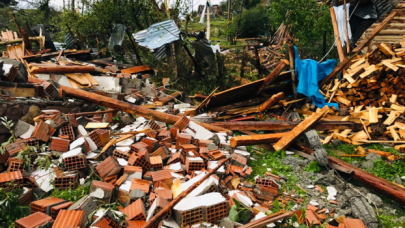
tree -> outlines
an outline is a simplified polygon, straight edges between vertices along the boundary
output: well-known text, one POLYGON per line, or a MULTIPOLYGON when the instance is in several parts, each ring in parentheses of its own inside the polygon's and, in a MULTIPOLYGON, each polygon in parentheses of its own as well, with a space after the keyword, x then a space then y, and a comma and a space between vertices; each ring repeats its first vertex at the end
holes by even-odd
POLYGON ((330 45, 334 42, 333 29, 330 17, 329 6, 325 4, 320 4, 319 6, 316 0, 273 0, 271 4, 271 22, 274 27, 278 28, 282 22, 287 26, 291 34, 296 40, 296 44, 300 53, 304 54, 306 55, 301 57, 308 57, 316 59, 322 58, 322 43, 324 32, 328 35, 327 40, 329 40, 330 45))
POLYGON ((258 35, 262 35, 267 31, 269 30, 270 26, 270 17, 269 10, 264 6, 260 4, 259 4, 254 7, 250 9, 246 10, 242 13, 240 32, 240 36, 245 37, 257 37, 258 35))

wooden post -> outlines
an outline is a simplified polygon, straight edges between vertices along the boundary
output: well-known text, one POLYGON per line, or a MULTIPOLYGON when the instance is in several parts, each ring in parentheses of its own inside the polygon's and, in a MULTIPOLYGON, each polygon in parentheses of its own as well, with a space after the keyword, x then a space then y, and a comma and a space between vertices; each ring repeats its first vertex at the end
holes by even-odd
POLYGON ((291 76, 292 84, 293 94, 293 98, 295 99, 297 98, 296 85, 295 65, 295 51, 293 41, 291 40, 288 45, 289 55, 290 64, 291 76))
MULTIPOLYGON (((173 124, 178 121, 182 117, 164 113, 135 105, 133 105, 127 102, 121 101, 111 98, 82 90, 76 89, 61 85, 58 86, 66 92, 66 95, 89 101, 95 104, 101 105, 109 108, 124 112, 141 116, 150 119, 167 123, 173 124)), ((230 132, 229 130, 219 127, 214 126, 210 124, 199 122, 195 122, 211 131, 222 132, 230 132)), ((28 79, 30 83, 40 83, 46 80, 30 77, 28 79)))
POLYGON ((128 29, 125 30, 129 40, 136 56, 138 63, 138 64, 143 65, 143 63, 138 51, 136 47, 135 40, 134 42, 133 38, 130 33, 128 29))
POLYGON ((339 55, 339 58, 342 63, 346 58, 342 47, 342 44, 339 33, 338 26, 336 18, 336 15, 333 7, 331 7, 330 10, 332 22, 334 30, 335 40, 336 38, 336 43, 339 55))
POLYGON ((209 3, 208 5, 209 0, 207 0, 206 4, 207 6, 207 32, 206 37, 209 42, 210 39, 210 8, 209 3))
MULTIPOLYGON (((68 29, 68 31, 71 36, 72 37, 75 44, 78 50, 80 50, 80 46, 73 33, 70 28, 68 24, 66 22, 66 25, 68 29)), ((73 0, 72 0, 72 4, 75 4, 73 2, 75 1, 73 0)), ((72 6, 72 10, 74 7, 75 6, 72 6)))
POLYGON ((289 65, 289 61, 284 59, 282 60, 281 60, 277 67, 266 77, 261 86, 258 90, 256 94, 257 97, 266 87, 268 85, 278 76, 287 65, 289 65))
POLYGON ((347 7, 346 0, 344 0, 344 11, 345 23, 345 27, 346 43, 347 53, 350 53, 350 44, 348 32, 348 26, 347 11, 347 7))
MULTIPOLYGON (((353 48, 352 52, 357 54, 359 52, 370 43, 373 38, 394 18, 398 11, 394 11, 385 19, 373 30, 371 35, 354 49, 353 48)), ((351 59, 347 58, 337 66, 336 67, 319 85, 320 89, 324 85, 330 82, 340 71, 344 69, 353 57, 351 59)))

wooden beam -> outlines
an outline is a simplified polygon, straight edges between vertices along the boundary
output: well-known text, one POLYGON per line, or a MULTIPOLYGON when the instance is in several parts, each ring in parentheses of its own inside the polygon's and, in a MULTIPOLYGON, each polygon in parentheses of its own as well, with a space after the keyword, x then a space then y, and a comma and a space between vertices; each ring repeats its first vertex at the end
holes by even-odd
POLYGON ((263 112, 272 106, 278 103, 284 96, 284 92, 280 92, 280 93, 274 95, 267 100, 262 104, 258 106, 258 110, 259 112, 263 112))
MULTIPOLYGON (((353 178, 367 187, 377 192, 390 198, 396 202, 401 203, 399 204, 405 205, 405 188, 401 187, 382 178, 376 176, 372 174, 361 169, 355 167, 335 157, 329 156, 328 155, 328 159, 330 163, 338 166, 345 169, 354 171, 352 173, 353 178)), ((297 143, 295 147, 300 150, 301 150, 307 154, 314 154, 313 150, 301 144, 297 143)))
POLYGON ((290 132, 286 132, 284 133, 280 133, 264 134, 260 135, 260 134, 255 135, 241 136, 232 137, 230 140, 230 144, 232 148, 239 146, 253 145, 274 143, 278 141, 283 137, 287 135, 290 132))
MULTIPOLYGON (((150 119, 162 122, 173 124, 182 117, 164 113, 135 105, 104 96, 89 92, 78 89, 76 89, 61 85, 58 86, 66 92, 66 95, 89 101, 95 104, 101 105, 105 107, 128 113, 138 115, 150 119)), ((230 132, 229 130, 206 123, 196 122, 200 125, 211 131, 222 132, 230 132)), ((28 79, 30 83, 40 83, 45 81, 37 78, 29 77, 28 79)))
POLYGON ((36 65, 31 67, 31 71, 29 71, 33 74, 38 74, 45 73, 43 74, 56 73, 63 73, 61 74, 68 73, 87 73, 96 71, 96 68, 93 66, 46 66, 36 65))
POLYGON ((254 221, 248 223, 244 225, 239 227, 240 228, 261 228, 266 226, 267 225, 292 216, 295 214, 295 211, 291 211, 287 212, 280 211, 280 212, 275 213, 254 221))
POLYGON ((182 94, 182 92, 178 91, 177 91, 173 93, 169 95, 168 95, 160 100, 160 101, 162 104, 162 105, 166 104, 175 98, 176 98, 182 94))
POLYGON ((150 71, 151 69, 149 65, 144 65, 140 66, 135 66, 130 68, 124 69, 121 70, 121 73, 127 73, 132 74, 146 71, 150 71))
MULTIPOLYGON (((377 34, 392 20, 397 13, 398 12, 394 11, 385 19, 373 30, 371 35, 354 49, 353 49, 351 54, 355 55, 356 54, 362 50, 363 48, 368 46, 368 45, 377 34)), ((329 83, 332 79, 336 77, 337 74, 341 71, 350 63, 354 56, 350 58, 347 58, 336 67, 319 85, 320 89, 324 85, 329 83)))
POLYGON ((280 74, 287 65, 289 65, 289 61, 284 59, 282 60, 281 60, 277 67, 266 77, 258 91, 257 90, 256 96, 260 94, 266 87, 268 85, 280 74))
POLYGON ((72 38, 78 50, 82 49, 80 47, 80 46, 73 33, 71 30, 71 29, 67 23, 66 24, 67 29, 68 27, 68 31, 72 38))
POLYGON ((289 41, 288 47, 289 55, 290 67, 291 73, 291 77, 293 93, 293 98, 295 99, 297 98, 296 85, 295 67, 295 51, 293 41, 289 41))
MULTIPOLYGON (((302 122, 292 121, 234 121, 232 122, 227 121, 223 122, 217 122, 213 123, 213 125, 231 130, 241 131, 262 130, 270 130, 275 131, 286 130, 290 130, 296 127, 296 126, 302 122)), ((310 127, 309 129, 320 130, 324 131, 331 130, 340 130, 351 129, 354 131, 359 131, 363 130, 363 125, 357 123, 345 121, 329 121, 327 122, 319 122, 310 127)))
POLYGON ((311 116, 307 118, 299 124, 292 130, 291 130, 289 134, 286 135, 282 138, 275 144, 273 146, 276 151, 285 149, 298 137, 307 130, 320 119, 321 119, 323 115, 327 113, 329 110, 329 106, 325 106, 317 113, 312 114, 311 116))
POLYGON ((332 8, 331 6, 330 11, 332 22, 333 27, 334 31, 335 41, 336 39, 336 44, 339 56, 340 62, 344 61, 346 58, 342 47, 342 43, 340 37, 337 20, 336 21, 336 16, 335 11, 333 7, 332 8))
POLYGON ((161 210, 154 216, 149 220, 148 220, 146 224, 141 227, 143 228, 150 228, 155 227, 156 224, 163 220, 167 213, 169 213, 176 204, 177 204, 183 199, 192 191, 209 177, 213 174, 223 165, 230 159, 228 158, 220 161, 216 167, 208 172, 204 177, 192 185, 186 190, 182 192, 174 199, 167 206, 161 210))

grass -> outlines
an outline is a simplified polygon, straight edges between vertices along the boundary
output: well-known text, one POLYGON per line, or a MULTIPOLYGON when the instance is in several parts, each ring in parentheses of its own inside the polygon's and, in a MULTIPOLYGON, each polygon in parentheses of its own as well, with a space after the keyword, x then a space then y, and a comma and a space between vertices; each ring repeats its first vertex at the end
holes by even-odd
MULTIPOLYGON (((252 146, 248 146, 248 151, 251 152, 251 157, 256 160, 249 160, 248 165, 252 167, 253 171, 251 177, 247 180, 254 182, 254 177, 259 176, 264 177, 269 167, 271 169, 271 173, 278 175, 282 174, 288 178, 287 183, 281 187, 280 192, 293 192, 293 191, 306 201, 300 206, 304 212, 308 203, 309 199, 304 191, 297 186, 299 179, 294 173, 292 167, 282 164, 282 159, 287 156, 284 151, 270 152, 263 149, 252 149, 252 146), (263 154, 259 154, 254 151, 259 151, 263 154)), ((392 200, 384 196, 378 194, 378 196, 382 198, 384 205, 392 205, 394 210, 396 208, 395 215, 390 214, 382 208, 379 208, 377 218, 379 223, 379 227, 386 228, 405 227, 405 220, 401 222, 395 220, 405 215, 405 209, 392 200)), ((375 168, 372 170, 366 170, 378 176, 386 179, 392 181, 395 175, 405 176, 405 162, 399 160, 392 162, 388 162, 381 159, 374 161, 375 168)), ((362 163, 367 160, 364 158, 360 157, 341 157, 337 155, 339 151, 349 154, 353 154, 357 146, 342 144, 336 148, 331 145, 324 145, 324 148, 328 151, 329 155, 337 157, 349 163, 356 161, 362 163)), ((311 162, 307 167, 303 167, 305 171, 312 172, 319 172, 321 169, 317 163, 318 162, 311 162)), ((389 148, 384 148, 380 145, 370 145, 366 148, 395 153, 399 152, 389 148)), ((283 207, 286 209, 293 205, 280 205, 277 207, 283 207)), ((273 206, 271 209, 273 212, 278 210, 273 206)), ((320 226, 321 227, 326 227, 326 222, 320 226)), ((321 186, 325 192, 326 190, 325 186, 321 186)), ((287 227, 292 227, 290 223, 287 227)), ((303 228, 307 226, 299 226, 303 228)))

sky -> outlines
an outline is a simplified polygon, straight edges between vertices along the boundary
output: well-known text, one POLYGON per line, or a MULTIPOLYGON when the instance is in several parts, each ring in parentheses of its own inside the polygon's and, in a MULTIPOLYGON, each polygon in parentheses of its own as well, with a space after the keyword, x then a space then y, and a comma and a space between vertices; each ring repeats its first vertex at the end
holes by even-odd
MULTIPOLYGON (((63 0, 51 0, 50 3, 53 6, 57 8, 62 8, 63 4, 63 0)), ((190 0, 193 1, 193 8, 195 12, 197 10, 199 5, 202 4, 204 4, 206 0, 190 0)), ((214 4, 218 4, 223 0, 211 0, 211 3, 214 4)), ((21 0, 19 6, 22 7, 26 7, 27 5, 27 3, 21 3, 21 0)), ((68 3, 66 2, 71 0, 65 0, 66 4, 68 3)), ((175 0, 171 0, 173 1, 175 0)))

